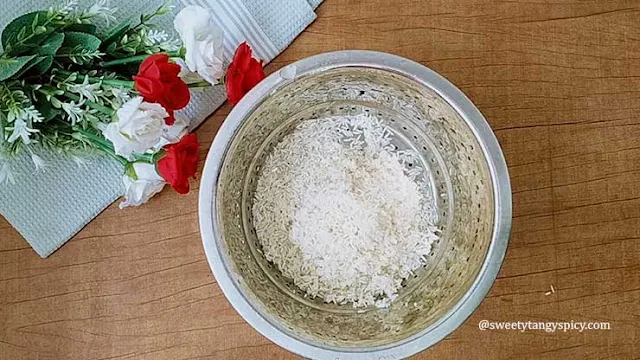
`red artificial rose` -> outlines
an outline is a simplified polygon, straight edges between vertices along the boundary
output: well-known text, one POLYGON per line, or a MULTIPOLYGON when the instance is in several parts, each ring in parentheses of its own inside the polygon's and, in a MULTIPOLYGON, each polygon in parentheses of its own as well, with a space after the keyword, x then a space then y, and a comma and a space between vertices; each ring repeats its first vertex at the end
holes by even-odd
POLYGON ((174 122, 174 110, 178 110, 183 108, 190 102, 190 95, 188 86, 178 75, 181 69, 179 65, 169 62, 169 57, 165 54, 155 54, 146 58, 141 64, 137 75, 133 77, 135 84, 135 89, 139 91, 146 102, 158 103, 164 107, 170 116, 166 119, 166 123, 171 126, 174 122))
POLYGON ((262 64, 262 60, 258 61, 252 57, 252 51, 249 45, 244 41, 237 48, 232 61, 228 68, 226 75, 226 87, 228 100, 234 105, 238 103, 245 94, 249 92, 252 88, 265 78, 265 75, 262 64))
POLYGON ((160 175, 180 194, 185 194, 189 192, 189 178, 194 177, 197 169, 199 143, 195 134, 192 133, 185 136, 177 143, 165 146, 166 155, 157 162, 157 169, 160 175))

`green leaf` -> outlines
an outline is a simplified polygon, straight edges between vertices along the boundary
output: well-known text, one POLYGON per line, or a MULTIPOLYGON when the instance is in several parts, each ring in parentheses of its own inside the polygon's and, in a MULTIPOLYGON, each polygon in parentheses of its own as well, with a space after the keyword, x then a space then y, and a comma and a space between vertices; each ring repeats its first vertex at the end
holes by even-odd
POLYGON ((55 55, 58 50, 61 46, 63 42, 65 37, 63 33, 55 33, 45 39, 42 45, 37 49, 36 54, 41 55, 55 55))
POLYGON ((65 32, 64 39, 61 48, 55 53, 61 54, 77 52, 79 50, 84 50, 90 52, 98 50, 101 44, 101 40, 94 35, 78 32, 65 32))
POLYGON ((10 22, 3 30, 0 39, 1 43, 5 50, 10 49, 12 53, 16 54, 24 51, 30 47, 28 46, 35 46, 46 37, 46 32, 38 35, 33 35, 33 31, 39 26, 44 26, 48 21, 48 15, 47 11, 39 11, 26 14, 19 17, 10 22), (24 40, 26 36, 30 39, 21 44, 18 42, 19 35, 22 35, 20 41, 24 40))
POLYGON ((134 167, 134 164, 130 162, 125 165, 125 174, 133 180, 135 181, 138 180, 138 177, 134 167))
POLYGON ((0 58, 0 81, 4 81, 17 73, 31 60, 36 57, 34 55, 27 56, 22 56, 15 58, 8 58, 4 59, 0 58))
POLYGON ((36 35, 40 35, 45 33, 49 30, 44 26, 38 26, 33 29, 33 33, 36 35))
POLYGON ((130 28, 131 23, 131 19, 128 19, 110 29, 103 37, 103 47, 108 47, 112 43, 117 42, 117 40, 125 34, 130 28))
POLYGON ((73 24, 67 27, 66 26, 66 31, 77 32, 85 33, 88 34, 95 35, 97 31, 97 26, 96 26, 92 24, 73 24))
POLYGON ((112 53, 116 50, 117 46, 118 45, 114 42, 113 42, 107 47, 106 52, 108 53, 112 53))
POLYGON ((40 112, 44 118, 44 121, 48 121, 62 114, 62 110, 56 109, 52 106, 51 102, 47 100, 45 95, 37 93, 35 101, 36 103, 36 107, 40 112))
POLYGON ((33 18, 32 25, 31 24, 32 29, 35 29, 38 25, 39 27, 39 15, 37 12, 33 18))
POLYGON ((46 55, 42 61, 38 63, 32 68, 32 72, 35 74, 40 75, 45 73, 49 70, 53 63, 53 55, 46 55))
POLYGON ((17 73, 12 76, 13 78, 18 79, 22 77, 26 72, 35 66, 39 64, 47 58, 46 56, 38 56, 40 57, 35 57, 28 61, 17 73))
POLYGON ((27 31, 27 29, 28 28, 24 27, 22 28, 21 28, 17 35, 16 40, 19 41, 25 39, 27 31))

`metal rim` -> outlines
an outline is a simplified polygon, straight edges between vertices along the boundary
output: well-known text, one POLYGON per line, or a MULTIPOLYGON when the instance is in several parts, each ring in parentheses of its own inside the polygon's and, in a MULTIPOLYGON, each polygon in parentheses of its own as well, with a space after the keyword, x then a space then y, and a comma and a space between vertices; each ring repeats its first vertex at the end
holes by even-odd
POLYGON ((462 92, 442 76, 418 63, 392 54, 370 51, 352 50, 326 53, 300 60, 291 65, 298 75, 310 74, 335 68, 358 66, 375 68, 397 72, 434 90, 456 110, 472 129, 482 148, 491 174, 495 204, 493 235, 485 260, 475 280, 467 292, 444 316, 424 330, 395 344, 359 351, 321 347, 300 340, 284 332, 253 308, 235 284, 221 255, 219 242, 221 238, 215 219, 214 209, 217 183, 225 153, 235 134, 243 122, 263 97, 289 81, 290 76, 281 76, 279 72, 273 73, 247 94, 232 110, 219 130, 207 155, 199 192, 199 224, 205 253, 215 278, 226 297, 239 314, 256 330, 280 346, 305 357, 334 359, 339 358, 365 359, 378 358, 403 358, 417 353, 435 344, 457 328, 470 316, 483 300, 496 278, 505 255, 511 227, 512 203, 510 182, 506 163, 497 139, 482 114, 462 92))

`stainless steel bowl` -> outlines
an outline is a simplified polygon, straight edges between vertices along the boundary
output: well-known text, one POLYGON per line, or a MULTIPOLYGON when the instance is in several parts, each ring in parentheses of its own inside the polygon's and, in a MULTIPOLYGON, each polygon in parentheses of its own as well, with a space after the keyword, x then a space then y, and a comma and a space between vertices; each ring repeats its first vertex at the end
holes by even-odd
POLYGON ((250 92, 232 111, 219 131, 209 152, 201 182, 199 204, 201 234, 207 258, 219 285, 235 309, 258 331, 282 347, 306 357, 331 359, 342 358, 377 359, 401 358, 418 352, 436 343, 460 325, 481 302, 496 277, 506 251, 511 222, 511 193, 506 164, 496 138, 482 115, 464 94, 440 75, 417 63, 394 55, 367 51, 342 51, 319 55, 299 61, 271 75, 250 92), (419 154, 421 165, 431 173, 429 180, 438 211, 437 224, 442 230, 442 236, 430 255, 428 264, 408 280, 391 306, 386 309, 355 309, 349 305, 339 306, 308 298, 272 264, 264 259, 252 224, 251 209, 255 188, 261 165, 275 144, 301 122, 311 118, 368 112, 377 114, 396 136, 398 148, 410 148, 419 154))

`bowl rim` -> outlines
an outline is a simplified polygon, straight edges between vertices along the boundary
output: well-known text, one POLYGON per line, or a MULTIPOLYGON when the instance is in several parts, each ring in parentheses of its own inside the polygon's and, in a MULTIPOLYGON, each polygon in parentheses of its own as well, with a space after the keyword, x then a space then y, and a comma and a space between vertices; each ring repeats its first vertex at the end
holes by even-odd
POLYGON ((512 198, 510 180, 505 159, 496 137, 484 117, 466 95, 441 75, 421 64, 399 56, 382 52, 359 50, 346 50, 320 54, 297 61, 273 73, 250 91, 230 112, 215 137, 206 159, 199 190, 199 225, 204 249, 209 265, 216 280, 227 299, 239 314, 257 331, 281 347, 305 357, 325 359, 347 358, 354 359, 386 359, 403 358, 417 353, 433 345, 458 328, 478 307, 490 289, 497 276, 504 259, 509 239, 512 219, 512 198), (238 287, 221 254, 220 243, 220 230, 214 220, 216 216, 214 209, 218 180, 227 149, 244 121, 264 97, 276 89, 292 81, 291 74, 306 75, 343 67, 365 67, 391 71, 416 81, 436 92, 467 122, 479 143, 487 161, 492 181, 495 204, 493 234, 484 262, 473 283, 460 300, 439 319, 423 330, 405 339, 387 345, 359 349, 328 347, 304 341, 287 333, 255 309, 238 287))

